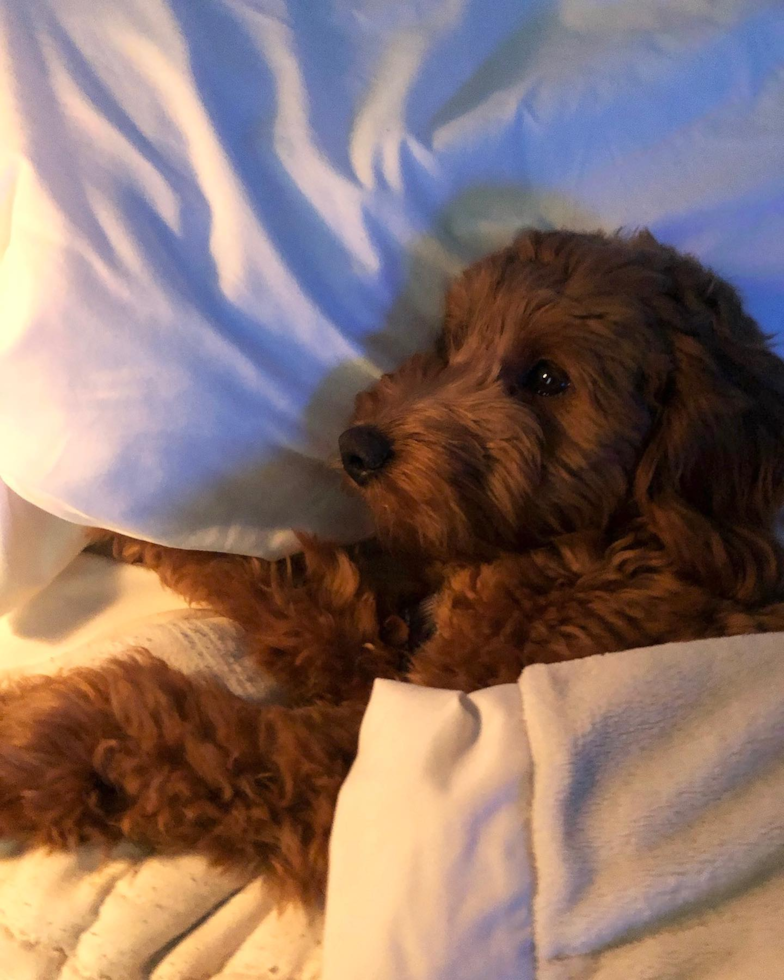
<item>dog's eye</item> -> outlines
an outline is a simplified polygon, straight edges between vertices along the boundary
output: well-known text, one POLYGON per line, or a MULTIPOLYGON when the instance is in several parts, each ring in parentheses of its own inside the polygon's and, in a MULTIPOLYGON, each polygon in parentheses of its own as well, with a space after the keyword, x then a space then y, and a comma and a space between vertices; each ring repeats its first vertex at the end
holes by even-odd
POLYGON ((567 374, 557 366, 546 360, 542 360, 536 364, 530 372, 526 382, 526 388, 534 394, 542 396, 550 396, 560 394, 567 390, 570 385, 570 380, 567 374))
POLYGON ((510 396, 515 397, 528 393, 540 396, 552 396, 561 394, 569 388, 571 383, 567 374, 555 364, 546 360, 540 360, 532 368, 525 372, 502 370, 501 375, 501 380, 510 396))

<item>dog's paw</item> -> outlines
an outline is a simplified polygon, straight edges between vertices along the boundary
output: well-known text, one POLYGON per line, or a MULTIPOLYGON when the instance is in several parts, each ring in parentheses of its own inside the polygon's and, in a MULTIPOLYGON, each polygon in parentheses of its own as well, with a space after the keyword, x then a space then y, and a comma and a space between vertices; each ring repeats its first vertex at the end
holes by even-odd
POLYGON ((109 753, 118 733, 115 726, 110 725, 109 713, 91 702, 89 689, 65 684, 62 678, 35 678, 0 694, 0 836, 37 844, 67 848, 86 841, 110 844, 122 836, 113 818, 122 808, 121 795, 109 778, 106 769, 109 753))
POLYGON ((344 549, 331 545, 309 542, 304 553, 305 570, 295 577, 281 573, 274 577, 259 608, 261 623, 282 640, 291 634, 293 646, 299 642, 295 637, 306 637, 312 634, 357 641, 361 643, 371 642, 378 634, 378 620, 375 599, 372 593, 363 586, 359 569, 344 549))
POLYGON ((393 677, 399 670, 399 654, 383 636, 375 596, 364 584, 359 569, 345 549, 303 538, 304 557, 296 575, 278 574, 272 581, 259 605, 256 626, 249 632, 260 666, 271 671, 294 701, 308 702, 315 699, 337 702, 358 697, 367 692, 376 676, 393 677))

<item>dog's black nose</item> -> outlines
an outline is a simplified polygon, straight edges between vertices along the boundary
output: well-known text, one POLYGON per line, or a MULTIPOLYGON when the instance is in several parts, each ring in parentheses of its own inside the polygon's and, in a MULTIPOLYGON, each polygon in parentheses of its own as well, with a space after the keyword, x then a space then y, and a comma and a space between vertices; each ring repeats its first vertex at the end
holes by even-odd
POLYGON ((348 475, 359 485, 363 485, 372 477, 378 474, 392 456, 392 444, 380 430, 370 425, 356 425, 343 432, 339 439, 339 448, 343 467, 348 475))

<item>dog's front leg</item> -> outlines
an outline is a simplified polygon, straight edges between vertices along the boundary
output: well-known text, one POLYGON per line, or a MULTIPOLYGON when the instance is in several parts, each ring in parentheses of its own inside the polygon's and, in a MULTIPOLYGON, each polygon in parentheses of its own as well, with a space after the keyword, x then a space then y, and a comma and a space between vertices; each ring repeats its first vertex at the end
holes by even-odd
POLYGON ((326 877, 327 845, 337 793, 354 757, 363 703, 290 708, 249 704, 212 682, 186 677, 146 653, 92 669, 80 669, 54 678, 33 678, 0 693, 0 835, 57 847, 71 847, 83 841, 111 844, 125 837, 167 852, 197 851, 215 862, 269 873, 283 893, 314 900, 322 893, 326 877))
POLYGON ((393 631, 379 618, 396 619, 378 611, 376 588, 366 579, 348 549, 302 537, 303 552, 288 562, 269 563, 256 558, 183 551, 116 536, 111 538, 116 556, 146 565, 157 573, 163 583, 193 603, 209 607, 240 625, 248 633, 248 651, 260 668, 275 679, 291 703, 337 702, 368 695, 375 677, 397 677, 404 652, 393 631))

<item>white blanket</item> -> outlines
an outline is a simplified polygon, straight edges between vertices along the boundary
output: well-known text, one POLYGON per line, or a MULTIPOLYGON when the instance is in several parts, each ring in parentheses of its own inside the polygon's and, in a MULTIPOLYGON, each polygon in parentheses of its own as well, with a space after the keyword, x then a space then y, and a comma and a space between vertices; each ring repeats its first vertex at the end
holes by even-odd
POLYGON ((782 333, 784 242, 784 8, 779 0, 525 0, 0 0, 0 475, 19 495, 62 517, 172 544, 268 556, 292 548, 291 528, 357 536, 364 527, 326 467, 357 390, 431 336, 439 311, 444 277, 461 263, 510 238, 521 224, 605 227, 646 224, 665 241, 694 253, 736 282, 766 330, 782 333))

